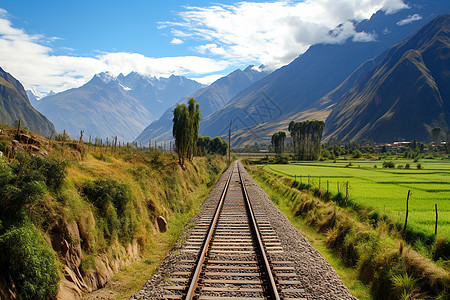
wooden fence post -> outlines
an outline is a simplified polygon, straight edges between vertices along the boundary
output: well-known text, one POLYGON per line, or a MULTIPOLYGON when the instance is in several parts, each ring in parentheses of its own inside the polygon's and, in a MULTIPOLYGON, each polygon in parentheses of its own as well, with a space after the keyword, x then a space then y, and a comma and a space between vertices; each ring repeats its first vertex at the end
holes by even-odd
POLYGON ((404 227, 403 226, 402 234, 401 234, 403 238, 405 238, 406 232, 407 221, 408 215, 409 210, 408 209, 410 193, 410 190, 408 190, 406 205, 406 211, 404 227))
POLYGON ((347 181, 346 186, 346 196, 345 203, 347 207, 348 197, 349 196, 348 191, 349 181, 347 181))
POLYGON ((438 218, 437 203, 435 203, 435 235, 437 235, 437 230, 438 218))

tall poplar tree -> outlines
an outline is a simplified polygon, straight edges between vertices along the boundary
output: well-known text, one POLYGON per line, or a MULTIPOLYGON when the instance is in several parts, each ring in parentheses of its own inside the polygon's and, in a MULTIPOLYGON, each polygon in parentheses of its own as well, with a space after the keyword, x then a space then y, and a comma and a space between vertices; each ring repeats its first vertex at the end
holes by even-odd
POLYGON ((313 120, 315 121, 311 121, 297 122, 291 121, 288 128, 289 131, 293 140, 294 152, 300 160, 317 160, 319 156, 320 152, 320 143, 322 136, 323 130, 325 123, 322 121, 313 120))
POLYGON ((178 104, 174 110, 173 127, 173 136, 175 140, 175 146, 178 156, 180 165, 184 167, 184 163, 185 159, 192 160, 193 157, 196 151, 200 117, 201 115, 199 105, 194 98, 190 98, 186 107, 186 104, 178 104))
POLYGON ((276 154, 277 155, 281 155, 284 151, 284 144, 286 136, 286 133, 282 131, 281 131, 274 134, 273 135, 271 140, 272 144, 272 145, 276 154))

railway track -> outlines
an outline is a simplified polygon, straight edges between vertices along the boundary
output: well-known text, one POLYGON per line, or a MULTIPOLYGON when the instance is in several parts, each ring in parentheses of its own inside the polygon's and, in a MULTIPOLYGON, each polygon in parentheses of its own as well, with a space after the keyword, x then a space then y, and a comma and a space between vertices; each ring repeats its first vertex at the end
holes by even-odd
POLYGON ((185 247, 181 251, 182 259, 180 264, 176 266, 174 271, 167 275, 163 299, 307 299, 302 297, 304 293, 293 266, 293 262, 285 259, 280 241, 277 234, 273 229, 267 217, 259 206, 251 201, 247 192, 245 180, 241 173, 242 165, 235 161, 229 170, 228 178, 224 185, 220 198, 206 206, 200 219, 187 239, 185 247))

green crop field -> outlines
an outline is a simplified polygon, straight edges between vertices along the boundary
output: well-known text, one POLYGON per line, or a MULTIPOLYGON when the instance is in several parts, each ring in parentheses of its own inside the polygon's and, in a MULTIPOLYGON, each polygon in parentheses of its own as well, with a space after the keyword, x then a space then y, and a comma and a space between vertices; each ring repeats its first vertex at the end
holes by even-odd
POLYGON ((394 161, 396 166, 410 163, 410 169, 400 168, 388 169, 382 167, 382 161, 362 161, 355 160, 351 161, 323 162, 304 162, 285 164, 270 164, 264 165, 265 169, 307 183, 318 187, 320 178, 321 189, 326 192, 328 180, 329 191, 333 194, 337 193, 338 187, 345 196, 347 180, 349 183, 349 198, 353 202, 385 214, 392 220, 403 223, 405 216, 407 190, 411 190, 409 205, 408 226, 412 226, 417 231, 430 235, 434 234, 435 218, 435 203, 438 208, 438 236, 450 237, 450 160, 419 160, 423 169, 417 169, 417 164, 410 160, 399 159, 394 161), (347 165, 351 162, 351 166, 347 165))

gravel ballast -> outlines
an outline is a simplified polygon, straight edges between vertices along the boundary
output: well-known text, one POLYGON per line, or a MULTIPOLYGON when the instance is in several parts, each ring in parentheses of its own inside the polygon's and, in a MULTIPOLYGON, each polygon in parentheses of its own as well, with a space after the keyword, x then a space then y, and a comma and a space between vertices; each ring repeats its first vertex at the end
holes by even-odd
MULTIPOLYGON (((310 299, 356 299, 345 286, 333 268, 323 257, 295 227, 290 222, 285 216, 272 202, 267 195, 244 170, 243 174, 250 200, 261 209, 265 212, 271 225, 277 233, 282 245, 285 259, 294 262, 294 267, 303 288, 305 292, 303 297, 310 299)), ((158 268, 154 276, 144 285, 143 289, 129 299, 162 299, 168 292, 163 290, 165 286, 170 285, 169 278, 171 272, 178 270, 176 265, 182 265, 182 261, 188 259, 192 259, 194 255, 188 252, 184 253, 185 241, 194 230, 194 226, 188 226, 188 229, 158 268)), ((191 219, 189 223, 194 224, 203 218, 207 210, 217 204, 229 173, 229 168, 221 177, 209 196, 204 202, 198 215, 191 219)))

